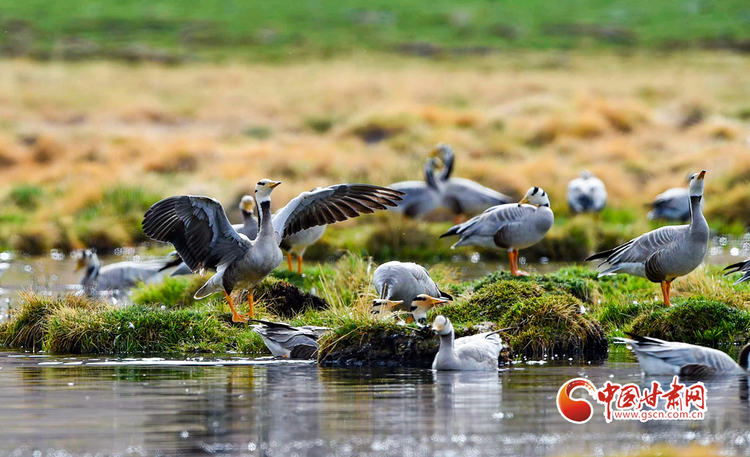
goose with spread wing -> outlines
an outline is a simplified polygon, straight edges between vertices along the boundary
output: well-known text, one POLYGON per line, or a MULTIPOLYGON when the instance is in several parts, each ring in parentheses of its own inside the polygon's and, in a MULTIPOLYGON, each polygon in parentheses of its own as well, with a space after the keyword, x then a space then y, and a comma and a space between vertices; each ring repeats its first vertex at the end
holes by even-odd
POLYGON ((256 184, 255 196, 259 211, 259 232, 254 241, 238 233, 229 222, 221 203, 209 197, 184 195, 169 197, 157 202, 146 212, 143 222, 144 234, 155 240, 171 243, 191 271, 203 273, 211 268, 217 271, 195 295, 197 300, 218 292, 223 292, 231 309, 233 322, 247 322, 248 317, 238 313, 230 297, 232 290, 248 289, 249 316, 253 315, 253 291, 257 284, 283 262, 283 254, 279 246, 283 238, 310 227, 329 224, 396 206, 403 193, 392 189, 366 184, 341 184, 301 193, 273 216, 271 212, 271 193, 281 182, 264 178, 256 184))
POLYGON ((435 158, 430 158, 426 160, 423 168, 425 181, 404 181, 391 184, 389 188, 400 191, 404 193, 403 197, 396 207, 391 208, 390 211, 400 213, 409 218, 418 218, 427 214, 439 208, 441 204, 443 186, 442 182, 437 179, 436 174, 441 165, 439 159, 435 158))
POLYGON ((630 338, 615 337, 615 340, 629 345, 637 357, 642 370, 649 375, 672 375, 705 377, 720 374, 734 374, 747 375, 748 365, 748 359, 750 355, 750 344, 744 346, 739 355, 739 364, 728 355, 720 350, 679 342, 671 342, 649 337, 627 334, 630 338))
POLYGON ((498 360, 503 344, 497 332, 487 332, 455 339, 454 329, 449 319, 441 314, 435 318, 432 327, 433 331, 440 337, 440 345, 431 369, 441 371, 498 371, 498 360))
POLYGON ((701 202, 703 193, 705 170, 692 175, 689 188, 690 202, 690 225, 666 226, 647 233, 613 249, 592 255, 586 261, 604 259, 597 269, 604 269, 599 273, 599 277, 620 272, 646 278, 653 282, 661 283, 664 304, 671 307, 671 282, 678 277, 689 274, 702 263, 707 253, 709 238, 709 227, 701 211, 701 202))
POLYGON ((444 143, 439 143, 430 153, 431 157, 439 157, 443 163, 443 167, 438 177, 441 194, 441 205, 454 214, 457 223, 461 215, 475 215, 491 207, 513 202, 512 198, 469 179, 451 177, 454 168, 455 156, 451 147, 444 143))
POLYGON ((457 235, 461 238, 451 248, 463 246, 477 246, 489 248, 503 248, 508 250, 511 273, 515 276, 528 274, 518 269, 518 250, 531 246, 542 240, 551 227, 554 221, 554 215, 550 207, 549 197, 544 190, 538 187, 534 187, 528 190, 524 198, 518 203, 500 205, 488 209, 481 214, 460 225, 456 225, 440 236, 440 238, 457 235))
POLYGON ((580 173, 579 177, 569 182, 567 189, 567 202, 571 213, 576 214, 589 212, 590 213, 600 213, 606 205, 607 199, 607 193, 604 183, 598 178, 594 176, 589 172, 584 170, 580 173))
POLYGON ((298 359, 310 359, 316 356, 318 349, 318 345, 317 340, 331 328, 318 326, 307 326, 295 327, 286 323, 274 322, 256 319, 249 319, 257 324, 252 326, 253 330, 260 335, 269 351, 276 357, 298 359))

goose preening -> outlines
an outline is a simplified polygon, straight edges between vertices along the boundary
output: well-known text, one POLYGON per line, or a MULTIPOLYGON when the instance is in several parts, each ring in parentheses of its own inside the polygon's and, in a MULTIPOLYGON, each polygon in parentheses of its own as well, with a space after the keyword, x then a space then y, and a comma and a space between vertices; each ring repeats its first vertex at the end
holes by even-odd
POLYGON ((708 250, 709 228, 701 210, 701 200, 703 195, 705 170, 692 175, 689 189, 690 199, 690 225, 666 226, 647 233, 613 249, 592 255, 587 260, 605 259, 597 268, 606 268, 599 273, 599 277, 620 272, 646 278, 651 281, 661 283, 664 304, 670 306, 671 283, 675 278, 689 274, 702 263, 708 250))
POLYGON ((169 273, 168 269, 173 265, 173 259, 169 258, 140 262, 126 261, 102 266, 96 253, 87 249, 82 252, 81 256, 77 259, 75 272, 85 268, 84 275, 79 284, 90 293, 109 290, 125 290, 133 287, 139 282, 151 283, 159 281, 169 273))
MULTIPOLYGON (((425 268, 415 263, 407 262, 392 261, 380 265, 373 274, 373 283, 378 293, 379 298, 373 301, 373 308, 376 313, 383 314, 394 311, 394 309, 401 308, 406 311, 411 311, 411 305, 418 307, 414 310, 419 312, 419 317, 422 317, 421 309, 429 306, 426 299, 423 304, 413 303, 419 295, 425 294, 431 298, 432 306, 439 303, 454 299, 451 295, 440 290, 425 268)), ((414 315, 415 322, 419 322, 418 316, 414 315)), ((424 318, 426 319, 426 310, 424 310, 424 318)))
POLYGON ((297 257, 297 272, 302 275, 302 266, 304 254, 307 248, 317 242, 324 234, 326 229, 326 225, 322 225, 309 228, 296 233, 283 239, 280 245, 281 249, 286 253, 289 271, 293 271, 292 264, 292 253, 297 257))
POLYGON ((396 207, 391 208, 390 211, 400 213, 409 218, 418 218, 427 214, 440 207, 442 195, 442 183, 436 178, 436 172, 440 166, 440 161, 436 158, 430 158, 426 160, 423 168, 425 181, 404 181, 391 184, 389 188, 400 191, 404 193, 403 197, 396 207))
POLYGON ((317 340, 331 328, 316 326, 305 326, 297 327, 287 324, 255 319, 249 319, 258 324, 251 326, 253 330, 260 335, 269 351, 276 357, 299 359, 310 359, 316 356, 318 348, 317 340))
POLYGON ((706 377, 721 374, 742 374, 747 375, 748 361, 750 354, 750 344, 744 346, 739 355, 739 364, 724 352, 715 349, 679 342, 671 342, 649 337, 628 334, 629 338, 618 337, 614 340, 629 344, 636 356, 643 371, 649 375, 672 375, 706 377))
POLYGON ((589 212, 594 213, 598 213, 602 211, 606 205, 607 199, 607 192, 604 184, 600 179, 595 177, 589 171, 582 171, 579 177, 569 182, 567 189, 567 202, 571 213, 575 214, 589 212))
MULTIPOLYGON (((660 219, 665 220, 682 222, 686 222, 690 220, 691 209, 689 189, 682 187, 671 188, 656 196, 653 202, 647 204, 647 206, 653 208, 649 212, 647 216, 649 220, 656 220, 660 219)), ((687 177, 688 183, 694 178, 694 173, 687 177)), ((701 201, 701 209, 703 209, 703 204, 701 201)))
POLYGON ((724 270, 726 275, 728 275, 737 272, 741 272, 742 276, 734 282, 735 285, 746 281, 750 279, 750 259, 727 266, 724 270))
MULTIPOLYGON (((239 208, 241 212, 243 220, 243 223, 239 224, 232 224, 232 228, 240 234, 245 235, 248 239, 253 240, 256 238, 259 226, 258 224, 258 220, 255 215, 255 210, 256 206, 254 198, 249 195, 244 195, 239 204, 239 208)), ((185 275, 191 274, 193 273, 187 265, 179 259, 178 263, 179 267, 173 271, 172 276, 185 275)))
POLYGON ((223 207, 219 202, 209 197, 184 195, 169 197, 157 202, 146 212, 143 222, 144 234, 155 240, 171 243, 191 271, 203 273, 210 268, 217 271, 195 295, 197 300, 218 292, 223 292, 232 311, 234 322, 247 322, 248 316, 239 315, 230 297, 232 290, 239 288, 248 290, 249 316, 253 316, 253 290, 258 283, 283 262, 283 255, 279 246, 283 238, 311 227, 333 223, 396 206, 403 193, 392 189, 365 184, 341 184, 302 193, 272 216, 271 211, 271 193, 281 182, 264 179, 256 183, 255 198, 259 208, 259 232, 254 241, 238 233, 229 222, 223 207))
POLYGON ((498 358, 503 347, 502 342, 497 332, 487 332, 455 339, 454 329, 449 319, 442 315, 435 317, 432 327, 433 331, 440 337, 440 345, 432 366, 432 370, 449 371, 498 371, 498 358))
POLYGON ((450 177, 453 171, 455 158, 452 148, 444 143, 439 143, 431 152, 431 157, 439 157, 443 163, 443 168, 437 179, 440 183, 441 205, 451 211, 454 215, 457 223, 461 215, 475 215, 491 207, 513 202, 512 198, 469 179, 450 177))
POLYGON ((477 246, 489 248, 503 248, 508 250, 511 273, 515 276, 528 274, 518 269, 518 250, 531 246, 542 240, 551 227, 554 221, 554 215, 550 207, 549 197, 544 190, 538 187, 533 187, 527 191, 526 195, 519 203, 505 204, 490 208, 481 214, 460 225, 456 225, 440 236, 440 238, 457 235, 462 238, 451 247, 470 246, 477 246))

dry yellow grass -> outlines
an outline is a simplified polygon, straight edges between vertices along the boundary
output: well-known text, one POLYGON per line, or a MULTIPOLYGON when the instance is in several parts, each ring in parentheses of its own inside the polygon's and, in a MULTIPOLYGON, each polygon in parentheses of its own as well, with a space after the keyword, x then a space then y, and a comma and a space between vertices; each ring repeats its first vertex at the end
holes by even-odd
POLYGON ((406 179, 420 179, 422 163, 430 146, 443 140, 453 145, 457 155, 455 173, 517 196, 533 185, 543 186, 551 195, 554 207, 563 208, 566 183, 585 168, 601 176, 609 188, 611 205, 635 209, 666 188, 682 184, 688 171, 708 169, 709 194, 717 194, 748 169, 750 122, 731 116, 750 107, 750 58, 738 55, 695 53, 670 56, 568 56, 562 65, 549 65, 561 59, 548 54, 517 54, 455 64, 393 58, 386 60, 353 57, 346 60, 281 65, 197 64, 179 67, 106 63, 42 63, 3 61, 0 81, 0 198, 18 183, 38 184, 48 189, 44 204, 58 210, 35 215, 41 222, 75 212, 117 183, 137 184, 159 194, 206 193, 230 203, 264 176, 283 180, 275 199, 277 205, 311 187, 345 181, 361 181, 384 184, 406 179))

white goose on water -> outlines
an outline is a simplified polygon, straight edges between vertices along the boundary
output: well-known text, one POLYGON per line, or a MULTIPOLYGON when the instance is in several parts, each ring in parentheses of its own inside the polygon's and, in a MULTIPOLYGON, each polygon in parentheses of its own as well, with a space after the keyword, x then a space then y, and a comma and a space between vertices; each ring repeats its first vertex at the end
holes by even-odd
POLYGON ((604 259, 597 269, 604 269, 599 273, 599 277, 620 272, 646 278, 653 282, 661 283, 664 304, 671 307, 671 282, 678 277, 689 274, 702 263, 708 250, 709 228, 701 210, 701 202, 703 193, 705 170, 692 175, 689 189, 691 206, 691 219, 689 225, 667 226, 651 231, 615 248, 592 255, 586 261, 604 259))
POLYGON ((259 209, 259 233, 254 241, 240 234, 232 227, 221 204, 210 197, 185 195, 169 197, 156 203, 146 212, 143 222, 144 233, 153 239, 173 244, 178 254, 192 271, 202 273, 211 268, 217 271, 195 295, 196 299, 204 298, 216 292, 223 292, 232 311, 233 322, 247 322, 248 317, 238 313, 230 297, 231 292, 237 288, 248 289, 249 317, 253 315, 253 291, 257 284, 282 262, 284 256, 279 246, 283 238, 308 228, 333 223, 395 206, 403 193, 387 188, 365 184, 340 184, 301 194, 272 216, 271 211, 271 193, 281 182, 264 179, 256 184, 255 196, 259 209))
POLYGON ((497 332, 488 332, 455 339, 454 329, 449 319, 442 315, 435 317, 432 327, 433 331, 440 337, 440 345, 431 369, 441 371, 498 371, 498 359, 503 346, 502 342, 497 332))

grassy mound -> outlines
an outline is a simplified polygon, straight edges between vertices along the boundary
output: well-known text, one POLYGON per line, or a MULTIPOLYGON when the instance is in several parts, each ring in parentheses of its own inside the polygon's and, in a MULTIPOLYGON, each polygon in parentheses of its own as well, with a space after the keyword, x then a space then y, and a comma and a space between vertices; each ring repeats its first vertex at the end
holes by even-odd
POLYGON ((328 306, 327 302, 319 297, 303 291, 299 288, 281 279, 270 277, 265 280, 255 289, 254 298, 257 300, 263 301, 267 311, 279 317, 290 318, 304 312, 309 309, 314 310, 325 310, 328 306))

